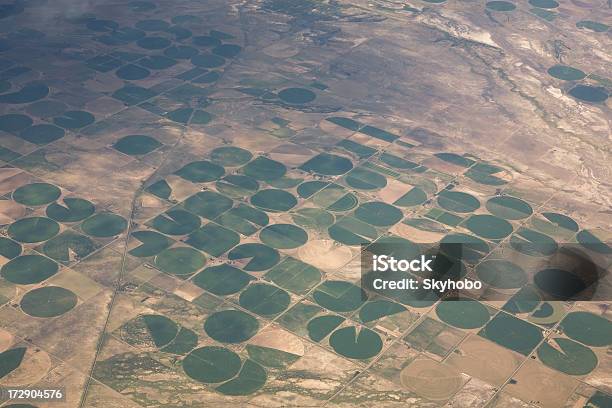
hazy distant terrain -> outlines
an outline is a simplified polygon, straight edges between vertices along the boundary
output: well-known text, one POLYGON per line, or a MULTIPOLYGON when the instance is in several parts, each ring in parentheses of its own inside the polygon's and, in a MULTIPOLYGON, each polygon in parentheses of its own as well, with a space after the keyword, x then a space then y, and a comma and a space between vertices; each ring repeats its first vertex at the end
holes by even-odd
POLYGON ((258 1, 21 1, 0 3, 0 387, 66 387, 66 402, 21 404, 11 400, 1 407, 218 407, 222 406, 459 407, 604 407, 612 405, 612 329, 609 297, 595 296, 593 301, 548 301, 539 295, 575 285, 564 269, 546 271, 558 285, 551 289, 542 285, 542 261, 568 243, 601 267, 600 293, 610 293, 612 223, 611 110, 612 71, 611 4, 603 0, 369 1, 268 0, 258 1), (443 301, 429 293, 400 297, 361 292, 360 249, 370 243, 392 243, 410 254, 437 242, 460 242, 470 249, 463 259, 446 257, 468 279, 481 279, 489 290, 479 300, 443 301))

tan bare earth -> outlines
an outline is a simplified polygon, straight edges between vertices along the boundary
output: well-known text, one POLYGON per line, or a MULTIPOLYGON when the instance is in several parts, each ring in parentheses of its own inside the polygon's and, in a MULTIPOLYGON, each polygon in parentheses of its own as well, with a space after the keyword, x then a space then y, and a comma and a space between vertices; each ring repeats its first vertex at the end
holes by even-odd
POLYGON ((446 400, 453 396, 463 385, 467 379, 450 367, 429 359, 416 359, 401 371, 400 376, 400 380, 403 387, 429 399, 439 401, 446 400))
POLYGON ((339 245, 332 240, 312 240, 308 242, 298 250, 298 254, 301 260, 323 270, 332 270, 340 268, 348 263, 353 258, 353 251, 348 247, 339 245))
POLYGON ((254 338, 251 339, 249 343, 255 345, 279 350, 299 356, 304 355, 305 350, 303 342, 300 338, 285 330, 278 328, 268 326, 257 334, 254 338))
POLYGON ((8 331, 4 329, 0 329, 0 353, 3 352, 9 348, 13 344, 14 338, 13 334, 8 331))
POLYGON ((20 366, 0 380, 0 384, 7 386, 21 386, 35 383, 46 375, 52 365, 51 357, 43 350, 28 347, 20 366))
POLYGON ((4 224, 8 224, 25 215, 26 210, 25 206, 22 205, 11 200, 0 200, 0 225, 4 224))

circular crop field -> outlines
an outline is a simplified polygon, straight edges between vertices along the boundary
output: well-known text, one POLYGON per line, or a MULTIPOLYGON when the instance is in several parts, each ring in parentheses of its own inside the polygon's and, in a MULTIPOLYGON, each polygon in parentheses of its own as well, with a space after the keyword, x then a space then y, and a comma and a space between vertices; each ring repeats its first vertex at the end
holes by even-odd
POLYGON ((461 374, 433 360, 426 358, 418 358, 406 366, 400 373, 400 381, 403 387, 413 392, 417 391, 421 395, 429 400, 436 401, 445 401, 449 399, 459 391, 463 386, 465 382, 461 374))
POLYGON ((91 124, 95 121, 95 117, 91 113, 84 111, 69 111, 65 112, 60 116, 54 118, 53 121, 56 125, 66 129, 78 129, 82 128, 91 124))
POLYGON ((583 246, 588 249, 592 251, 604 254, 612 254, 612 248, 608 244, 604 242, 598 237, 588 230, 581 230, 576 236, 576 240, 583 246))
POLYGON ((253 205, 265 211, 274 212, 285 212, 297 205, 297 200, 291 193, 278 189, 265 189, 267 190, 262 190, 253 195, 250 200, 253 205))
POLYGON ((521 228, 511 237, 510 242, 511 246, 516 250, 524 254, 532 256, 549 256, 553 254, 557 251, 558 246, 555 240, 548 236, 539 232, 526 228, 521 228))
POLYGON ((225 58, 233 58, 237 56, 243 48, 238 45, 234 44, 221 44, 213 49, 212 52, 217 55, 219 55, 225 58))
POLYGON ((374 301, 368 302, 359 310, 359 317, 362 322, 365 323, 371 322, 387 316, 389 316, 406 311, 407 309, 403 306, 397 303, 385 300, 378 300, 374 301))
POLYGON ((375 332, 366 328, 361 328, 358 333, 356 326, 350 326, 339 329, 332 333, 329 339, 330 346, 339 354, 352 359, 368 359, 378 354, 382 349, 383 343, 379 335, 375 332))
POLYGON ((55 221, 68 223, 81 221, 90 216, 95 212, 95 206, 90 201, 79 198, 63 198, 63 205, 59 203, 51 203, 46 209, 46 215, 55 221))
POLYGON ((577 85, 570 90, 569 93, 573 97, 582 101, 594 103, 600 103, 606 101, 609 96, 607 90, 603 87, 598 87, 586 85, 577 85))
POLYGON ((194 284, 209 292, 219 296, 224 296, 236 293, 246 287, 253 277, 242 270, 226 264, 209 267, 195 276, 193 279, 194 284))
POLYGON ((18 132, 32 125, 33 121, 29 116, 21 114, 8 114, 0 116, 0 130, 7 132, 18 132))
POLYGON ((67 312, 75 307, 78 300, 76 295, 71 290, 56 286, 47 286, 32 290, 25 294, 21 300, 20 305, 22 310, 28 315, 36 317, 47 318, 59 316, 67 312))
POLYGON ((505 260, 485 260, 476 267, 476 272, 478 276, 483 282, 500 289, 513 289, 521 287, 527 283, 527 274, 521 267, 512 262, 505 260))
POLYGON ((308 240, 308 235, 302 228, 289 224, 273 224, 268 226, 261 231, 259 236, 262 242, 273 248, 280 249, 292 249, 304 245, 308 240))
POLYGON ((300 168, 305 171, 311 171, 319 174, 332 176, 344 174, 353 168, 352 162, 348 158, 326 153, 322 153, 305 162, 300 168))
POLYGON ((223 167, 208 161, 195 161, 184 166, 175 173, 182 178, 195 183, 203 183, 217 180, 225 174, 225 171, 223 167))
POLYGON ((85 220, 81 225, 81 229, 90 236, 99 237, 112 237, 118 235, 126 229, 127 225, 127 221, 121 216, 111 213, 99 213, 85 220))
POLYGON ((468 234, 458 233, 453 233, 444 236, 440 242, 440 250, 450 257, 461 259, 470 262, 476 262, 485 256, 490 250, 489 245, 484 240, 468 234))
POLYGON ((146 37, 142 38, 137 41, 137 45, 145 49, 152 50, 156 50, 163 49, 168 47, 172 44, 170 40, 164 37, 156 36, 152 36, 150 37, 146 37))
POLYGON ((41 124, 29 127, 23 130, 19 135, 19 137, 31 143, 39 145, 47 144, 57 140, 63 138, 65 134, 64 130, 56 126, 47 124, 41 124))
POLYGON ((218 383, 228 380, 233 377, 239 372, 241 365, 240 357, 232 351, 222 347, 206 346, 194 350, 186 356, 182 363, 183 369, 188 376, 197 381, 205 383, 218 383))
POLYGON ((12 259, 16 257, 21 254, 22 249, 21 245, 9 239, 4 237, 0 237, 0 255, 8 259, 12 259))
POLYGON ((206 257, 198 251, 189 247, 176 247, 166 249, 160 253, 155 258, 155 266, 164 272, 174 275, 188 275, 204 267, 206 263, 206 257))
POLYGON ((278 263, 280 259, 278 251, 265 245, 258 243, 246 243, 235 247, 227 254, 229 260, 239 260, 248 261, 243 267, 244 270, 249 271, 263 271, 272 267, 278 263))
POLYGON ((240 198, 248 196, 257 191, 259 187, 259 183, 254 179, 248 176, 231 174, 226 176, 222 179, 216 182, 217 190, 222 193, 231 197, 240 198))
POLYGON ((490 316, 486 307, 481 302, 470 300, 447 300, 439 303, 436 309, 436 313, 441 320, 452 326, 463 329, 475 329, 484 326, 489 320, 490 316))
POLYGON ((322 190, 330 184, 329 182, 314 180, 316 181, 307 181, 303 183, 298 186, 297 191, 298 195, 302 198, 308 198, 312 196, 318 192, 322 190))
POLYGON ((585 78, 586 74, 582 71, 578 69, 569 66, 563 65, 555 65, 548 69, 548 74, 558 79, 569 81, 577 81, 585 78))
POLYGON ((556 8, 560 5, 557 1, 553 0, 529 0, 529 4, 535 7, 546 9, 552 9, 556 8))
POLYGON ((323 316, 318 316, 308 322, 307 327, 308 334, 311 340, 318 342, 325 338, 329 334, 345 320, 344 318, 339 316, 333 315, 321 315, 323 316))
POLYGON ((48 241, 44 244, 42 250, 44 254, 57 261, 65 263, 75 260, 81 259, 93 252, 97 247, 95 243, 87 236, 71 232, 69 229, 67 231, 48 241))
POLYGON ((566 335, 572 339, 580 342, 589 346, 598 347, 604 347, 612 344, 612 322, 603 317, 587 312, 572 312, 567 315, 564 320, 560 323, 560 327, 566 335))
POLYGON ((512 11, 516 9, 516 5, 510 2, 501 0, 493 0, 495 1, 490 1, 486 3, 486 7, 491 10, 495 11, 506 12, 512 11))
POLYGON ((494 215, 509 220, 517 220, 525 218, 529 216, 533 213, 532 207, 526 202, 520 199, 508 196, 497 196, 487 201, 486 206, 487 210, 494 215))
POLYGON ((59 268, 56 263, 45 257, 38 255, 22 255, 11 260, 4 265, 1 270, 2 277, 8 281, 16 284, 27 285, 41 282, 57 273, 59 268))
POLYGON ((319 286, 313 293, 314 300, 321 306, 335 312, 349 312, 357 309, 367 300, 367 296, 361 288, 348 282, 342 281, 326 281, 319 286))
POLYGON ((354 194, 349 192, 341 186, 336 184, 330 184, 322 190, 315 194, 312 199, 312 202, 325 209, 334 212, 342 212, 350 210, 357 206, 358 202, 358 198, 354 194))
POLYGON ((260 156, 255 159, 242 168, 244 174, 257 180, 270 181, 278 179, 284 176, 287 169, 282 163, 260 156))
POLYGON ((437 199, 438 205, 444 209, 452 212, 465 213, 473 212, 480 207, 480 203, 477 198, 467 193, 444 190, 438 195, 437 199))
POLYGON ((291 104, 305 104, 311 102, 316 98, 316 94, 308 89, 302 88, 287 88, 282 90, 278 94, 279 98, 284 102, 291 104))
POLYGON ((396 207, 385 203, 376 201, 378 202, 370 202, 361 204, 355 211, 355 217, 360 220, 365 222, 371 225, 383 227, 387 226, 391 226, 399 222, 403 217, 403 212, 396 207))
POLYGON ((201 47, 215 47, 221 45, 221 41, 217 38, 210 36, 196 36, 192 38, 193 45, 194 44, 201 47))
POLYGON ((576 27, 581 29, 583 28, 599 33, 606 32, 610 29, 609 25, 602 23, 590 20, 582 20, 576 23, 576 27))
POLYGON ((198 228, 201 224, 200 218, 188 211, 178 209, 176 210, 170 210, 165 213, 161 214, 154 219, 151 224, 155 229, 165 234, 178 236, 188 234, 198 228))
POLYGON ((290 295, 285 291, 272 285, 266 284, 253 284, 240 294, 239 304, 246 309, 251 311, 259 315, 268 316, 273 316, 285 310, 290 304, 290 295))
POLYGON ((223 310, 225 311, 216 312, 208 317, 204 325, 204 329, 211 338, 222 343, 238 343, 243 342, 253 337, 259 328, 259 323, 255 318, 244 312, 236 310, 223 310))
POLYGON ((555 225, 559 227, 567 230, 576 232, 579 230, 579 226, 576 221, 569 217, 563 214, 547 212, 541 214, 550 222, 555 225))
POLYGON ((19 203, 28 206, 39 206, 48 204, 58 199, 61 194, 61 190, 54 185, 46 183, 32 183, 20 187, 13 192, 12 199, 19 203))
POLYGON ((11 93, 7 93, 0 95, 0 103, 15 104, 22 104, 34 102, 44 98, 49 94, 49 89, 44 83, 38 82, 32 82, 25 85, 17 91, 11 93))
POLYGON ((114 148, 122 153, 132 156, 145 155, 153 151, 162 146, 162 144, 152 137, 145 135, 128 135, 118 140, 113 146, 114 148))
POLYGON ((170 58, 177 59, 190 59, 198 53, 197 49, 193 47, 181 45, 176 46, 172 46, 164 50, 164 55, 170 58))
POLYGON ((556 370, 571 375, 586 375, 596 368, 598 361, 597 357, 591 349, 571 340, 563 338, 555 338, 543 343, 537 350, 537 356, 544 364, 556 370), (556 342, 558 349, 551 345, 552 341, 556 342))
POLYGON ((511 234, 513 230, 512 225, 507 221, 498 217, 490 215, 472 215, 465 223, 466 228, 475 234, 486 239, 501 239, 511 234))
POLYGON ((10 225, 7 231, 9 236, 18 242, 27 243, 35 243, 45 241, 55 236, 59 232, 60 228, 57 222, 45 217, 30 217, 18 220, 10 225))
POLYGON ((140 80, 146 78, 150 75, 150 71, 146 69, 136 65, 132 64, 127 64, 118 69, 116 72, 117 77, 124 80, 140 80))
POLYGON ((361 168, 356 168, 346 175, 345 181, 349 186, 359 190, 375 190, 380 189, 386 186, 387 182, 386 178, 382 175, 378 173, 368 170, 361 168))
POLYGON ((238 147, 232 146, 224 146, 214 149, 211 153, 211 160, 223 166, 230 166, 230 167, 243 165, 252 159, 252 154, 248 151, 244 149, 238 147))
POLYGON ((225 63, 225 59, 222 57, 214 54, 205 53, 201 54, 198 54, 192 57, 190 61, 193 65, 204 68, 215 68, 223 66, 225 63))
POLYGON ((60 115, 68 109, 67 105, 63 102, 51 100, 43 100, 29 105, 26 109, 27 112, 32 115, 41 118, 47 118, 56 116, 60 115))

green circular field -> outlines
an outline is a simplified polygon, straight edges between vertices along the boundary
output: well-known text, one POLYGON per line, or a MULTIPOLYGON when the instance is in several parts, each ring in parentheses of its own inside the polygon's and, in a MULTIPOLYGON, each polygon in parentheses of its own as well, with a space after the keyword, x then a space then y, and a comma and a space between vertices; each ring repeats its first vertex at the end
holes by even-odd
POLYGON ((237 396, 243 396, 255 393, 258 390, 264 385, 267 379, 266 371, 260 365, 249 359, 247 359, 244 364, 237 377, 217 387, 216 390, 224 395, 237 396))
POLYGON ((58 199, 61 194, 61 190, 54 185, 46 183, 32 183, 20 187, 13 192, 12 197, 14 201, 27 206, 39 206, 48 204, 58 199))
POLYGON ((7 132, 18 132, 32 125, 33 121, 29 116, 21 114, 8 114, 0 116, 0 130, 7 132))
POLYGON ((190 212, 183 210, 178 209, 174 210, 170 210, 156 217, 150 224, 157 230, 165 234, 177 236, 189 234, 201 225, 201 219, 190 212))
POLYGON ((121 216, 111 213, 98 213, 87 219, 81 224, 81 229, 90 236, 97 237, 112 237, 117 235, 124 231, 127 227, 127 221, 121 216))
POLYGON ((46 209, 46 215, 55 221, 68 223, 80 221, 92 215, 95 211, 95 206, 90 201, 79 198, 63 198, 63 205, 59 203, 51 203, 46 209))
POLYGON ((578 69, 569 66, 563 65, 555 65, 548 69, 548 74, 554 77, 562 80, 571 81, 577 81, 585 78, 586 74, 582 71, 578 69))
POLYGON ((571 340, 563 338, 555 338, 543 343, 537 350, 537 356, 544 364, 556 370, 571 375, 586 375, 596 368, 598 361, 597 357, 591 349, 571 340), (551 345, 552 341, 556 342, 559 350, 551 345))
POLYGON ((389 316, 406 311, 407 309, 403 306, 397 303, 385 300, 374 300, 366 303, 359 311, 359 318, 361 322, 366 323, 374 321, 384 317, 389 316))
POLYGON ((65 112, 60 116, 54 118, 53 121, 56 125, 62 127, 66 129, 79 129, 94 123, 95 119, 94 115, 88 112, 84 111, 74 110, 76 111, 69 111, 65 112))
POLYGON ((235 44, 221 44, 213 49, 212 52, 217 55, 219 55, 225 58, 233 58, 237 56, 239 54, 242 49, 243 48, 235 44))
POLYGON ((320 230, 324 230, 334 223, 335 218, 332 214, 322 209, 316 208, 301 208, 290 215, 295 224, 308 229, 320 230))
POLYGON ((27 218, 23 218, 11 224, 7 231, 9 236, 16 241, 24 243, 35 243, 45 241, 55 236, 59 232, 60 228, 57 222, 45 217, 31 217, 27 218))
POLYGON ((471 235, 460 233, 453 233, 445 236, 440 242, 440 250, 451 257, 467 261, 468 262, 476 262, 485 256, 490 250, 489 245, 481 239, 471 235))
POLYGON ((480 207, 480 203, 477 198, 469 194, 461 192, 444 190, 437 196, 437 201, 441 208, 452 212, 465 213, 473 212, 480 207))
POLYGON ((583 246, 588 249, 592 251, 604 254, 612 254, 612 248, 606 243, 596 236, 589 230, 581 230, 576 236, 576 240, 583 246))
POLYGON ((265 211, 274 212, 285 212, 297 205, 297 200, 291 193, 278 189, 264 189, 266 190, 261 190, 252 196, 250 200, 251 204, 265 211))
POLYGON ((181 45, 172 46, 164 50, 164 55, 170 58, 177 59, 190 59, 198 53, 197 49, 193 47, 181 45))
POLYGON ((568 314, 560 324, 560 328, 566 335, 572 339, 587 345, 595 347, 604 347, 612 344, 612 322, 603 317, 587 312, 573 312, 568 314))
POLYGON ((266 316, 273 316, 285 310, 289 305, 291 300, 289 294, 285 291, 272 285, 266 284, 253 284, 241 293, 239 300, 239 304, 244 308, 259 315, 266 316))
POLYGON ((391 205, 381 202, 376 201, 376 202, 363 203, 356 209, 354 214, 356 218, 369 224, 375 226, 385 227, 386 226, 391 226, 399 222, 403 217, 402 211, 391 205))
POLYGON ((153 55, 155 56, 150 56, 142 59, 138 61, 139 64, 146 68, 153 70, 163 70, 171 67, 177 64, 177 61, 174 59, 166 56, 160 55, 153 55))
POLYGON ((0 236, 0 256, 8 259, 12 259, 16 257, 21 254, 22 249, 21 245, 7 238, 0 236))
POLYGON ((501 0, 493 0, 495 1, 490 1, 486 3, 486 7, 491 10, 495 11, 506 12, 512 11, 516 9, 516 5, 510 2, 505 1, 501 0))
POLYGON ((536 326, 504 312, 499 312, 479 333, 479 335, 495 342, 505 347, 520 353, 526 356, 538 345, 543 338, 542 330, 536 326))
POLYGON ((579 228, 578 224, 571 218, 563 214, 547 212, 541 214, 550 222, 557 226, 565 229, 571 231, 578 232, 579 228))
POLYGON ((15 104, 22 104, 34 102, 44 98, 49 94, 49 89, 43 82, 32 82, 25 85, 17 91, 0 95, 0 103, 15 104))
POLYGON ((309 160, 300 167, 304 171, 317 173, 319 174, 332 176, 344 174, 352 169, 353 165, 351 161, 344 157, 326 153, 322 153, 309 160))
POLYGON ((145 135, 128 135, 118 140, 112 147, 125 154, 133 156, 140 155, 145 155, 153 151, 162 146, 162 144, 152 137, 145 135))
POLYGON ((287 88, 282 90, 278 94, 279 98, 284 102, 291 104, 305 104, 311 102, 316 98, 316 94, 308 89, 302 88, 287 88))
POLYGON ((380 189, 386 186, 387 182, 386 178, 382 175, 378 173, 368 170, 361 168, 356 168, 346 175, 345 181, 349 186, 359 190, 375 190, 380 189))
POLYGON ((160 253, 155 258, 155 266, 164 272, 174 275, 187 275, 195 272, 203 268, 206 263, 206 257, 198 251, 189 247, 175 247, 166 249, 160 253))
POLYGON ((240 357, 234 352, 222 347, 210 346, 206 346, 194 350, 186 356, 182 363, 183 369, 188 376, 197 381, 205 383, 218 383, 228 380, 233 377, 239 372, 241 365, 240 357))
POLYGON ((577 85, 570 90, 569 93, 573 97, 582 101, 594 103, 600 103, 606 101, 609 96, 607 90, 603 87, 598 87, 586 85, 577 85))
POLYGON ((495 240, 504 238, 512 233, 513 229, 511 224, 507 220, 490 215, 472 215, 465 223, 466 228, 475 234, 486 239, 491 239, 495 240))
POLYGON ((357 309, 367 300, 367 296, 361 288, 348 282, 342 281, 326 281, 316 288, 313 294, 313 299, 321 306, 329 310, 340 313, 353 311, 357 309))
POLYGON ((594 32, 600 33, 608 31, 610 27, 606 24, 590 20, 582 20, 576 23, 576 28, 585 28, 594 32))
POLYGON ((27 285, 41 282, 52 276, 57 272, 59 268, 57 264, 49 259, 39 255, 23 255, 15 258, 3 265, 1 272, 2 277, 8 281, 16 284, 27 285))
POLYGON ((127 64, 118 69, 116 72, 117 77, 124 80, 140 80, 146 78, 150 75, 150 71, 146 69, 133 64, 127 64))
POLYGON ((298 186, 297 191, 298 195, 302 198, 308 198, 312 196, 318 192, 322 190, 330 184, 329 182, 320 181, 314 180, 316 181, 307 181, 302 183, 298 186))
POLYGON ((489 199, 486 204, 486 207, 489 212, 495 216, 509 220, 517 220, 525 218, 529 216, 533 213, 533 209, 528 203, 520 199, 508 196, 499 196, 489 199))
POLYGON ((60 262, 67 263, 74 260, 77 261, 92 253, 97 247, 95 243, 87 236, 71 232, 72 231, 68 230, 45 243, 42 248, 42 252, 49 257, 60 262))
POLYGON ((260 156, 250 162, 242 168, 244 174, 257 180, 267 181, 267 182, 278 179, 284 176, 287 169, 282 163, 260 156))
POLYGON ((192 57, 190 61, 193 65, 204 68, 215 68, 223 66, 225 64, 225 60, 223 57, 213 54, 203 53, 205 54, 199 54, 192 57))
POLYGON ((526 228, 521 228, 511 237, 510 242, 512 248, 524 254, 532 256, 549 256, 557 252, 558 246, 555 240, 548 236, 539 232, 526 228))
POLYGON ((246 197, 257 191, 259 187, 259 183, 254 179, 248 176, 246 176, 231 174, 216 182, 217 191, 231 197, 240 198, 246 197))
POLYGON ((481 302, 470 300, 448 300, 444 301, 441 301, 436 308, 436 314, 442 321, 452 326, 463 329, 475 329, 484 326, 489 320, 490 316, 486 307, 481 302))
POLYGON ((231 167, 238 166, 245 164, 253 157, 251 152, 241 148, 233 146, 223 146, 213 150, 211 153, 211 161, 215 162, 223 166, 227 166, 231 167))
POLYGON ((485 283, 500 289, 515 289, 521 287, 527 283, 527 274, 521 267, 512 262, 505 260, 485 260, 476 267, 476 273, 481 280, 485 283))
POLYGON ((192 38, 193 45, 194 44, 201 47, 215 47, 221 45, 221 41, 217 38, 210 36, 196 36, 192 38))
POLYGON ((321 207, 333 212, 344 212, 355 208, 359 202, 357 196, 349 192, 341 186, 336 184, 331 184, 312 197, 312 202, 321 207))
POLYGON ((166 48, 172 44, 170 40, 164 37, 155 36, 147 37, 142 38, 137 41, 137 45, 144 49, 153 50, 157 50, 166 48))
POLYGON ((209 267, 195 276, 193 279, 193 283, 205 290, 219 296, 224 296, 236 293, 246 287, 253 277, 241 270, 232 266, 225 264, 209 267))
POLYGON ((352 359, 368 359, 378 354, 382 349, 383 343, 379 335, 375 332, 366 328, 360 328, 359 333, 356 326, 350 326, 339 329, 332 333, 329 339, 330 346, 339 354, 352 359))
POLYGON ((19 135, 19 137, 31 143, 39 145, 47 144, 60 139, 64 137, 66 131, 56 126, 48 124, 41 124, 29 127, 23 130, 19 135))
POLYGON ((67 312, 75 307, 78 301, 77 297, 71 290, 56 286, 47 286, 32 290, 25 294, 21 300, 20 305, 22 310, 27 314, 34 317, 47 318, 59 316, 67 312))
POLYGON ((246 341, 255 335, 259 328, 259 323, 255 318, 244 312, 236 310, 223 310, 225 311, 216 312, 208 317, 204 325, 204 329, 211 338, 222 343, 238 343, 246 341))
POLYGON ((170 27, 169 23, 163 20, 155 19, 150 19, 148 20, 144 20, 138 21, 135 25, 136 28, 145 31, 166 31, 170 27))
POLYGON ((262 242, 276 249, 292 249, 304 245, 308 240, 308 235, 302 228, 289 224, 272 224, 263 229, 260 233, 259 237, 262 242))
POLYGON ((553 0, 529 0, 529 4, 530 4, 535 7, 546 9, 552 9, 556 8, 560 5, 557 1, 553 0))
POLYGON ((265 245, 258 243, 246 243, 234 247, 227 255, 229 260, 238 260, 249 261, 242 267, 246 271, 255 271, 253 272, 263 271, 269 269, 278 263, 280 259, 278 251, 265 245))
POLYGON ((311 340, 318 342, 325 338, 329 334, 345 320, 344 318, 339 316, 333 315, 323 315, 314 318, 308 322, 307 327, 308 334, 311 340))
POLYGON ((27 113, 40 118, 45 118, 54 117, 60 115, 68 109, 67 105, 63 102, 51 100, 43 100, 29 105, 26 109, 27 113))
POLYGON ((180 177, 194 183, 204 183, 217 180, 225 174, 224 168, 218 165, 208 161, 195 161, 184 166, 175 173, 180 176, 180 177))

